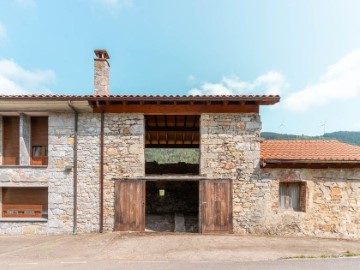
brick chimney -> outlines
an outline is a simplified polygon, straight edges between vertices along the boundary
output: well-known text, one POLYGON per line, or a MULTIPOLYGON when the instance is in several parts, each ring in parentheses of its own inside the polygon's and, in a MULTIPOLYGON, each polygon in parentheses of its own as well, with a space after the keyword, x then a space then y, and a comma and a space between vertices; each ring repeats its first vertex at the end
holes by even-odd
POLYGON ((94 58, 94 95, 109 95, 110 93, 109 85, 110 65, 108 61, 110 58, 106 50, 94 50, 94 52, 96 56, 96 58, 94 58))

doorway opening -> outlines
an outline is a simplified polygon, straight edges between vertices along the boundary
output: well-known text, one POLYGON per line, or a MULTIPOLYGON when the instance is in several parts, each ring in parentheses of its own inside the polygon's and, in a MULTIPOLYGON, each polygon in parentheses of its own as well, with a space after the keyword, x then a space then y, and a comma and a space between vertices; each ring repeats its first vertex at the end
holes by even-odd
POLYGON ((145 230, 157 232, 184 232, 195 233, 199 232, 199 181, 190 181, 146 181, 146 187, 145 230))

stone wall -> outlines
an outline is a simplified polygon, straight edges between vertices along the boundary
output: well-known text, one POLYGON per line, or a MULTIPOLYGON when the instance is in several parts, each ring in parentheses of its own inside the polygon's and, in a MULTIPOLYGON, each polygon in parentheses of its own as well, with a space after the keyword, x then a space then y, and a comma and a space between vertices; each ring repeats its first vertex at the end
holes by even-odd
POLYGON ((78 143, 77 147, 78 151, 78 162, 77 209, 77 232, 98 232, 100 223, 99 219, 100 205, 100 184, 99 180, 100 172, 100 114, 86 113, 80 113, 78 120, 78 143))
POLYGON ((0 187, 22 186, 20 187, 41 186, 48 187, 49 194, 48 199, 48 220, 36 222, 15 222, 0 220, 0 234, 50 234, 71 233, 73 226, 73 173, 65 170, 65 166, 73 164, 74 122, 74 115, 71 113, 51 113, 49 116, 49 146, 48 148, 49 162, 48 166, 0 166, 0 187))
POLYGON ((2 165, 3 159, 2 161, 3 149, 3 144, 2 146, 3 142, 3 118, 4 117, 0 116, 0 158, 1 156, 0 161, 0 166, 2 165))
POLYGON ((304 235, 322 237, 360 238, 360 169, 267 169, 263 169, 262 181, 267 184, 263 186, 263 192, 269 194, 262 202, 262 207, 264 210, 261 221, 257 226, 253 226, 252 232, 261 234, 282 235, 304 235), (305 181, 307 186, 306 203, 306 212, 278 209, 279 191, 279 183, 285 181, 305 181))
POLYGON ((145 133, 144 126, 144 115, 140 114, 110 114, 105 114, 104 129, 104 231, 112 231, 114 228, 114 182, 113 178, 121 178, 141 176, 145 176, 144 137, 145 133))
POLYGON ((19 119, 20 132, 19 133, 20 141, 19 146, 20 150, 19 161, 19 165, 27 166, 30 165, 30 151, 31 125, 31 120, 30 116, 21 113, 19 119))
POLYGON ((265 192, 261 191, 263 183, 259 180, 260 176, 259 164, 260 152, 260 136, 261 124, 259 115, 252 113, 246 113, 242 114, 202 114, 200 121, 201 131, 200 147, 201 151, 200 162, 200 175, 212 178, 223 178, 232 179, 233 183, 233 224, 234 232, 239 233, 247 233, 250 225, 258 222, 260 218, 262 210, 257 206, 258 202, 265 196, 265 192))

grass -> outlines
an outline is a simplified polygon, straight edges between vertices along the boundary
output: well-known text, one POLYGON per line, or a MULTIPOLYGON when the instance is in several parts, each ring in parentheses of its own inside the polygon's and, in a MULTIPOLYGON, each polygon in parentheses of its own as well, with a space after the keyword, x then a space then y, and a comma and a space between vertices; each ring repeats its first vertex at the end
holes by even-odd
POLYGON ((345 257, 349 257, 360 256, 360 254, 348 251, 347 251, 342 254, 344 258, 345 257))
POLYGON ((283 258, 285 259, 309 259, 322 258, 320 259, 332 258, 349 257, 360 256, 360 254, 355 252, 347 251, 345 252, 341 253, 337 255, 333 254, 322 254, 318 256, 310 255, 299 255, 287 257, 283 258))

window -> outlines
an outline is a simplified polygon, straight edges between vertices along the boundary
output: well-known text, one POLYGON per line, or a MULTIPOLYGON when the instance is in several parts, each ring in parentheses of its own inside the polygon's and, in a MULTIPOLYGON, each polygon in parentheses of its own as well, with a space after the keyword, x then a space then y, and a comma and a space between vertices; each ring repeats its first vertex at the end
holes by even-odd
POLYGON ((47 165, 48 163, 48 117, 31 117, 31 165, 47 165))
POLYGON ((20 142, 19 133, 19 117, 17 116, 3 116, 3 159, 2 164, 5 165, 19 165, 19 140, 20 142))
POLYGON ((13 187, 9 188, 2 188, 2 203, 1 218, 48 218, 48 189, 45 187, 32 187, 24 188, 13 187))
POLYGON ((306 201, 306 182, 284 182, 279 184, 279 207, 283 209, 292 209, 296 211, 305 211, 306 201))
POLYGON ((33 146, 32 149, 32 165, 44 165, 48 164, 48 155, 47 146, 33 146))
POLYGON ((22 145, 23 149, 20 151, 20 116, 3 116, 3 140, 2 144, 3 148, 2 155, 2 165, 29 165, 29 160, 22 159, 22 164, 20 164, 20 152, 25 153, 26 151, 26 158, 30 157, 30 165, 48 165, 48 117, 32 117, 24 116, 22 128, 23 129, 22 134, 23 134, 21 139, 25 141, 25 145, 22 145), (31 126, 29 122, 31 118, 31 126))

